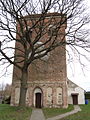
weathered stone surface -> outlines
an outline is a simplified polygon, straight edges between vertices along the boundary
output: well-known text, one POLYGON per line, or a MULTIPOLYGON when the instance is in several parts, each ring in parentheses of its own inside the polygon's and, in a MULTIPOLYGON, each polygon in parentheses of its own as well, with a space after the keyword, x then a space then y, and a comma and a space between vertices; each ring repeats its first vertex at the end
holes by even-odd
MULTIPOLYGON (((60 46, 54 50, 49 54, 49 58, 45 61, 37 60, 32 63, 29 67, 28 72, 28 90, 27 88, 28 92, 26 98, 26 102, 27 106, 36 106, 36 94, 39 93, 41 94, 41 107, 62 107, 66 108, 67 106, 67 80, 66 61, 66 55, 65 46, 60 46), (41 92, 37 91, 37 92, 34 91, 38 88, 41 92)), ((16 105, 19 103, 15 101, 19 99, 16 97, 18 97, 20 92, 19 90, 20 86, 20 82, 19 77, 20 79, 21 74, 20 70, 18 68, 14 67, 13 78, 13 86, 11 99, 11 103, 12 105, 16 105), (16 92, 14 92, 18 90, 18 95, 16 95, 16 92)), ((65 29, 66 25, 62 27, 60 31, 64 34, 65 33, 65 29)), ((43 42, 46 38, 48 36, 45 36, 41 41, 43 42)), ((16 43, 16 46, 20 46, 22 48, 19 44, 20 43, 16 43)), ((58 41, 59 40, 62 38, 58 37, 58 41)), ((57 17, 57 20, 61 18, 59 17, 57 17)), ((18 54, 18 51, 17 51, 14 53, 18 54)), ((49 19, 48 17, 46 20, 46 22, 48 18, 49 19)), ((32 36, 35 37, 35 35, 32 36)))

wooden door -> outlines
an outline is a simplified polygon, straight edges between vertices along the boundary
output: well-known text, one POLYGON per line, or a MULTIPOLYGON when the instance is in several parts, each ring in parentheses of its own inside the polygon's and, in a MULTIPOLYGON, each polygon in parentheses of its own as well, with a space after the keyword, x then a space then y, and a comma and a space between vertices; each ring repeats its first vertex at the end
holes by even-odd
POLYGON ((76 105, 78 104, 78 95, 72 95, 73 100, 73 104, 76 105))
POLYGON ((36 108, 41 108, 41 93, 36 93, 36 108))

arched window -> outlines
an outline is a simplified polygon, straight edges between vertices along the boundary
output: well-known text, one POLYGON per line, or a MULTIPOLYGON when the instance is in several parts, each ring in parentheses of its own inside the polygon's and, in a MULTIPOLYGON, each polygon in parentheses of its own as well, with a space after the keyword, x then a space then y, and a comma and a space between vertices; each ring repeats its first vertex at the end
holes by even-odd
POLYGON ((62 105, 62 88, 58 87, 57 90, 57 104, 62 105))
POLYGON ((53 88, 49 87, 47 89, 47 104, 51 105, 53 101, 52 100, 52 89, 53 88))
POLYGON ((19 104, 20 92, 20 88, 15 88, 15 104, 19 104))
POLYGON ((27 88, 26 97, 26 104, 30 103, 29 102, 29 90, 27 88))

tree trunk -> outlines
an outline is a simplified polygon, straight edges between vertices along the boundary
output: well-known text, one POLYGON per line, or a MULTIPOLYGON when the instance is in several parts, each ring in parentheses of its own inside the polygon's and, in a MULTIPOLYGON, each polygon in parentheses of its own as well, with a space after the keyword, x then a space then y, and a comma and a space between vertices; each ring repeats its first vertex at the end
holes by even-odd
POLYGON ((20 93, 19 106, 25 106, 26 104, 26 98, 27 86, 28 72, 28 70, 27 69, 23 69, 22 72, 21 82, 20 93))

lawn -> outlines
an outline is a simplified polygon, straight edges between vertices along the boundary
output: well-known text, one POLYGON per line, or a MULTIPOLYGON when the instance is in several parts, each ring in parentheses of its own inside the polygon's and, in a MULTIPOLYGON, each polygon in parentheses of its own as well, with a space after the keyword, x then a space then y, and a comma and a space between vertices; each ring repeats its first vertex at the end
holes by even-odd
POLYGON ((82 110, 82 111, 70 116, 66 117, 62 119, 59 120, 90 120, 90 103, 86 105, 82 105, 80 106, 82 110))
POLYGON ((68 105, 70 106, 66 109, 62 108, 43 108, 43 111, 46 118, 47 118, 59 115, 70 111, 74 109, 73 106, 74 105, 68 105))
POLYGON ((31 108, 25 107, 16 107, 10 106, 6 104, 0 104, 0 120, 30 120, 30 116, 32 111, 31 108))

